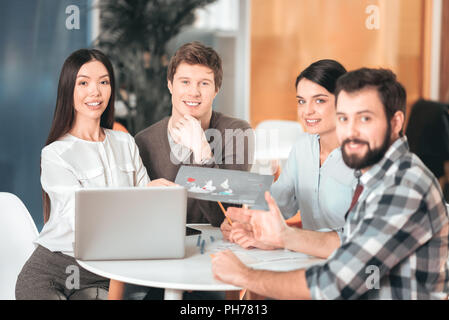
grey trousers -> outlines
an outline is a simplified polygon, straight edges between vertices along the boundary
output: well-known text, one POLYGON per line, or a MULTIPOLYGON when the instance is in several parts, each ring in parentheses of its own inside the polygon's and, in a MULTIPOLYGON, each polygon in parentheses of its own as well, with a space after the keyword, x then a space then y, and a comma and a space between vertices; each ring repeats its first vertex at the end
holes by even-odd
POLYGON ((17 300, 88 300, 93 299, 102 300, 107 299, 109 284, 109 279, 103 278, 88 271, 79 266, 74 258, 59 252, 52 252, 44 247, 38 246, 23 267, 18 277, 15 292, 17 300))

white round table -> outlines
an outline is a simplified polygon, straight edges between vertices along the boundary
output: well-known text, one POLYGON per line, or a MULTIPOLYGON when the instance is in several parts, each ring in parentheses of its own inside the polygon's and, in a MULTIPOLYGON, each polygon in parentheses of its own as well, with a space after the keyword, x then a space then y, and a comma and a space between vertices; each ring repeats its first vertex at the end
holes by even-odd
MULTIPOLYGON (((164 299, 169 300, 181 300, 184 291, 237 291, 243 289, 232 285, 226 284, 214 279, 212 272, 210 254, 214 251, 208 251, 208 247, 219 245, 226 247, 230 243, 223 241, 220 229, 209 225, 189 224, 189 226, 202 231, 201 238, 207 242, 203 255, 200 248, 197 244, 199 235, 186 236, 186 249, 184 259, 146 260, 102 261, 85 261, 77 260, 80 266, 91 272, 107 278, 137 285, 161 288, 165 288, 164 299), (215 239, 212 242, 211 236, 215 239)), ((256 269, 263 269, 277 271, 290 271, 305 268, 311 265, 321 263, 325 260, 312 257, 298 253, 286 253, 282 250, 277 252, 254 249, 246 253, 265 259, 268 259, 266 263, 250 266, 256 269)), ((240 251, 246 251, 240 247, 240 251)))
MULTIPOLYGON (((164 299, 169 300, 178 300, 182 299, 183 291, 236 291, 241 290, 241 288, 226 284, 214 279, 211 268, 211 258, 208 252, 201 254, 200 249, 197 245, 198 235, 186 236, 186 250, 184 259, 146 260, 106 261, 85 261, 77 260, 80 266, 91 272, 107 278, 137 285, 161 288, 165 288, 164 299)), ((215 228, 209 225, 189 225, 189 226, 202 231, 201 238, 210 243, 210 236, 217 240, 223 239, 219 228, 215 228)))

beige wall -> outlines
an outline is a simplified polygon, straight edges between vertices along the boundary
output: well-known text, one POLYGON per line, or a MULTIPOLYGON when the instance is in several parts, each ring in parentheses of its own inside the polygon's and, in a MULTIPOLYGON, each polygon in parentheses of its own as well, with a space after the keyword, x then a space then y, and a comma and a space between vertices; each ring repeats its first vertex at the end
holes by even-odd
POLYGON ((300 71, 316 60, 327 58, 338 60, 349 70, 364 66, 371 67, 386 67, 392 69, 407 89, 409 106, 422 94, 424 43, 426 41, 424 23, 426 10, 424 0, 252 0, 251 17, 251 122, 254 126, 264 119, 297 119, 294 82, 300 71), (379 29, 369 30, 365 24, 371 15, 365 11, 369 5, 376 5, 379 11, 380 23, 379 29))

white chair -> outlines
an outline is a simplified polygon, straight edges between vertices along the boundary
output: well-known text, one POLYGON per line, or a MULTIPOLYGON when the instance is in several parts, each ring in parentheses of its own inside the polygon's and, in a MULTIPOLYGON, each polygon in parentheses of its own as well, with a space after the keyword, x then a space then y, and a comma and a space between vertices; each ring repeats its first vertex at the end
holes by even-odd
POLYGON ((255 164, 252 171, 264 174, 274 174, 273 161, 280 161, 281 167, 284 165, 293 146, 297 140, 299 135, 303 132, 303 129, 299 122, 284 120, 267 120, 260 123, 255 130, 256 143, 255 158, 255 164))
POLYGON ((24 204, 18 197, 10 193, 0 192, 0 235, 1 239, 0 244, 0 300, 15 300, 15 288, 17 277, 21 270, 24 264, 33 252, 35 248, 33 241, 38 237, 38 232, 33 220, 24 204))

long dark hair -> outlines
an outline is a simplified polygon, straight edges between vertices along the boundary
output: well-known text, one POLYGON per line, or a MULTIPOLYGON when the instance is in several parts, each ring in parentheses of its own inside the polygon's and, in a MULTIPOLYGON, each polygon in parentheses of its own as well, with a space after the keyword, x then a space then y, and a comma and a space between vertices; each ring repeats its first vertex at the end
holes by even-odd
POLYGON ((345 68, 338 62, 334 60, 328 59, 324 59, 315 62, 310 65, 300 73, 296 80, 295 84, 295 88, 297 88, 299 81, 305 78, 325 88, 330 93, 334 94, 336 87, 336 83, 338 78, 347 72, 345 68))
MULTIPOLYGON (((112 64, 108 58, 101 51, 94 49, 81 49, 72 53, 65 61, 62 67, 58 85, 56 104, 51 128, 47 139, 44 146, 46 146, 57 140, 66 134, 72 128, 75 116, 74 107, 74 91, 77 75, 81 67, 86 63, 93 61, 98 61, 102 63, 108 71, 111 88, 111 95, 107 107, 101 116, 100 126, 104 128, 111 129, 113 125, 114 119, 115 83, 114 74, 112 64)), ((48 194, 42 189, 43 199, 44 223, 47 222, 50 216, 50 200, 48 194)))

